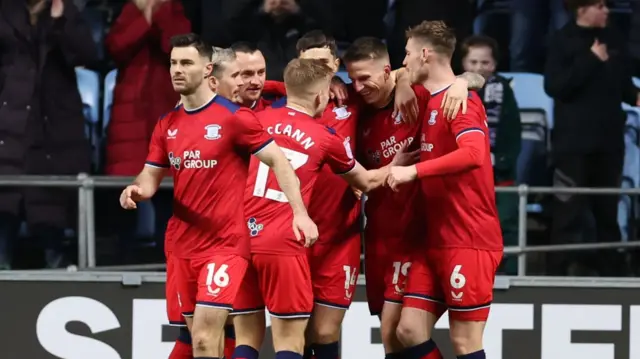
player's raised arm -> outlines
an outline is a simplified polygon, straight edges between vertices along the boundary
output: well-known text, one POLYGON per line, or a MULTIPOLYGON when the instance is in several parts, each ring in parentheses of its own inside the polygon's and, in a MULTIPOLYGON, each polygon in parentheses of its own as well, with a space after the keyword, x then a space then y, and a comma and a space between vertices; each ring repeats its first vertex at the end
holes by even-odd
POLYGON ((149 147, 149 153, 144 168, 136 178, 133 183, 125 188, 121 194, 120 199, 121 206, 125 209, 133 209, 137 208, 136 202, 147 200, 155 194, 170 165, 170 159, 166 151, 164 134, 165 130, 162 125, 162 119, 157 122, 152 135, 149 147))

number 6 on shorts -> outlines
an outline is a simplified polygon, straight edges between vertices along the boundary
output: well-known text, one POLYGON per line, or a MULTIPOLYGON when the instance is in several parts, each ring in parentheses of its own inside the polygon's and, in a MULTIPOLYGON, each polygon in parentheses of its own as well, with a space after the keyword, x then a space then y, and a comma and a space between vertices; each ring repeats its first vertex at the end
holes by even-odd
POLYGON ((453 289, 460 289, 464 287, 466 283, 466 279, 465 276, 459 271, 462 269, 462 265, 455 265, 450 277, 450 284, 453 289))

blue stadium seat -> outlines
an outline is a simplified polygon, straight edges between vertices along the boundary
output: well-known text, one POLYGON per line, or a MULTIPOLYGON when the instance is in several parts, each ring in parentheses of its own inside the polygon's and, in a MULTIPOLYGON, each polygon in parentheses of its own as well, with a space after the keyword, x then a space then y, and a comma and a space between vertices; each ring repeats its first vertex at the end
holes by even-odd
POLYGON ((635 85, 635 86, 640 88, 640 79, 639 77, 635 77, 634 76, 633 81, 635 85))
POLYGON ((622 107, 625 112, 627 116, 625 133, 629 133, 635 141, 633 142, 640 146, 640 109, 637 107, 633 107, 623 103, 622 107))
POLYGON ((501 73, 502 76, 511 79, 511 85, 514 91, 517 102, 521 112, 528 112, 533 111, 538 112, 542 111, 545 117, 545 128, 549 129, 553 129, 553 100, 548 96, 544 90, 544 78, 541 74, 512 72, 510 73, 501 73))
POLYGON ((76 73, 79 90, 83 104, 83 112, 87 123, 86 130, 86 134, 88 138, 92 138, 93 134, 93 131, 99 120, 100 79, 98 73, 93 71, 82 68, 76 68, 76 73))
POLYGON ((347 72, 343 70, 336 72, 336 76, 340 77, 346 84, 350 84, 352 82, 347 72))
POLYGON ((113 92, 115 87, 117 76, 117 69, 114 69, 107 74, 105 78, 104 89, 103 96, 104 94, 103 114, 102 118, 103 124, 102 128, 103 134, 106 138, 106 132, 110 119, 111 109, 113 102, 113 92))

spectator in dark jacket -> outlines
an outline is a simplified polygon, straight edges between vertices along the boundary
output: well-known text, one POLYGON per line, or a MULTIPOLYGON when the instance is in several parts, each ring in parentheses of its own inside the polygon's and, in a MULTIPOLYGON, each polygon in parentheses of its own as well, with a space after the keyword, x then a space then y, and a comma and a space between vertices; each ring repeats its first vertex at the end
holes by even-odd
MULTIPOLYGON (((0 175, 36 174, 49 175, 76 175, 89 170, 90 149, 84 133, 83 105, 78 90, 74 67, 86 65, 97 61, 96 48, 89 31, 71 0, 2 0, 0 4, 0 175)), ((44 242, 47 267, 59 267, 63 262, 61 247, 65 228, 76 225, 74 213, 78 205, 72 190, 34 187, 19 189, 0 188, 0 267, 8 268, 11 260, 9 247, 16 237, 22 220, 26 219, 33 235, 44 242)))
POLYGON ((297 40, 306 32, 316 29, 321 29, 330 34, 331 2, 325 0, 205 0, 202 4, 203 13, 211 20, 202 22, 202 35, 205 40, 217 46, 227 47, 238 41, 244 41, 256 44, 266 59, 267 65, 267 80, 281 80, 284 68, 289 61, 297 56, 296 47, 297 40), (209 16, 217 5, 218 14, 214 14, 213 20, 209 16))
MULTIPOLYGON (((555 35, 548 56, 545 73, 545 90, 555 100, 554 127, 552 134, 552 154, 555 166, 554 185, 558 187, 620 187, 624 152, 623 134, 626 116, 621 109, 621 102, 640 105, 638 90, 632 84, 630 64, 623 38, 607 26, 608 10, 603 0, 571 0, 567 2, 576 17, 555 35)), ((563 195, 556 195, 551 238, 553 243, 581 242, 584 229, 584 209, 590 210, 595 220, 597 241, 602 242, 619 241, 621 237, 617 221, 618 196, 563 195)), ((606 255, 616 251, 604 251, 595 258, 599 263, 585 256, 572 256, 562 253, 560 260, 554 260, 556 273, 565 275, 568 268, 574 274, 596 271, 601 275, 616 274, 615 263, 621 262, 606 255)))
POLYGON ((640 77, 640 0, 636 0, 632 13, 631 18, 631 23, 629 35, 629 47, 631 55, 634 65, 634 76, 640 77))

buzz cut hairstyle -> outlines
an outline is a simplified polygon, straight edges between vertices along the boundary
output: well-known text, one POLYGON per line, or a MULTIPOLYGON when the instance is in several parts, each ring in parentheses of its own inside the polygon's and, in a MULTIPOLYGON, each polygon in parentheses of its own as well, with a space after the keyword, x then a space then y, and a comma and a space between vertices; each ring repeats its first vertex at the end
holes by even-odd
POLYGON ((337 59, 337 47, 336 40, 331 36, 324 33, 320 30, 312 30, 303 35, 296 43, 296 50, 298 54, 299 54, 310 49, 319 48, 325 48, 329 49, 331 54, 337 59))
POLYGON ((497 62, 500 56, 499 51, 499 46, 496 40, 491 37, 484 35, 473 35, 466 38, 463 42, 461 46, 461 50, 462 58, 465 58, 468 54, 471 48, 478 48, 485 47, 491 49, 491 55, 495 62, 497 62))
POLYGON ((252 54, 258 51, 259 51, 258 47, 253 43, 245 41, 239 41, 231 45, 231 49, 236 53, 243 53, 252 54))
POLYGON ((374 37, 360 37, 353 42, 346 50, 342 57, 345 63, 351 63, 360 61, 384 59, 389 60, 389 56, 387 46, 381 39, 374 37))
POLYGON ((212 47, 212 53, 211 60, 213 68, 211 75, 219 79, 225 68, 225 63, 232 62, 236 60, 236 55, 233 49, 229 48, 212 47))
POLYGON ((450 57, 452 56, 456 46, 456 36, 452 29, 447 26, 444 21, 423 21, 422 23, 410 28, 406 32, 406 38, 408 39, 412 38, 424 42, 426 42, 433 46, 435 52, 446 55, 450 57))
POLYGON ((300 94, 302 95, 314 92, 316 85, 324 81, 328 85, 333 76, 334 72, 325 59, 300 59, 296 58, 289 62, 284 71, 284 81, 287 92, 293 95, 300 94))
POLYGON ((176 48, 194 47, 198 52, 201 57, 209 59, 212 55, 212 47, 207 44, 200 36, 194 33, 190 33, 186 34, 182 34, 173 36, 170 40, 171 49, 176 48))

